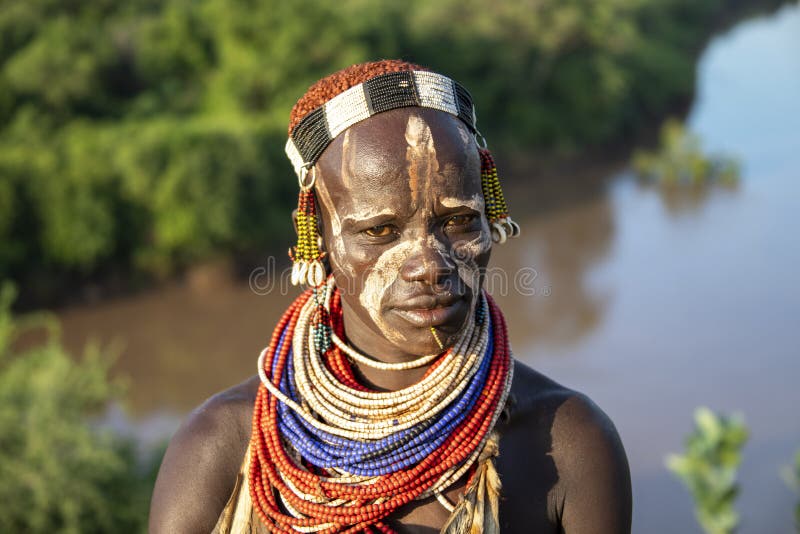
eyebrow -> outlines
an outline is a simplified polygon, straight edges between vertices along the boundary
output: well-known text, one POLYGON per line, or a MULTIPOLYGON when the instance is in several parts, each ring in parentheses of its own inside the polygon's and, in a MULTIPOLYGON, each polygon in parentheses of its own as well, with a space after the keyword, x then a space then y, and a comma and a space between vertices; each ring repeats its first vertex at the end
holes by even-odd
POLYGON ((480 210, 471 202, 444 204, 437 200, 434 210, 436 214, 443 215, 452 214, 452 213, 468 211, 475 214, 479 214, 480 210))
POLYGON ((479 213, 479 211, 474 205, 466 204, 457 204, 445 205, 437 202, 436 211, 440 213, 452 213, 454 212, 468 210, 472 212, 479 213))
POLYGON ((360 218, 353 216, 346 216, 342 218, 342 228, 368 228, 384 224, 389 221, 393 220, 398 216, 394 213, 385 212, 370 217, 360 218))

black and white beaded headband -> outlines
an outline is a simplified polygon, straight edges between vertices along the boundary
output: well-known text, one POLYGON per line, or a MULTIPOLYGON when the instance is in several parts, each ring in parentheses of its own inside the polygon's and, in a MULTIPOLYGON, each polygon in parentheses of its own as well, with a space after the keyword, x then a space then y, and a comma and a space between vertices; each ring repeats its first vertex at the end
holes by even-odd
POLYGON ((450 78, 433 72, 415 70, 382 74, 374 77, 341 93, 308 114, 293 128, 285 149, 295 171, 302 182, 306 170, 315 164, 325 149, 337 135, 356 123, 382 112, 398 108, 413 106, 430 108, 446 112, 461 119, 477 135, 476 118, 472 97, 465 88, 450 78))

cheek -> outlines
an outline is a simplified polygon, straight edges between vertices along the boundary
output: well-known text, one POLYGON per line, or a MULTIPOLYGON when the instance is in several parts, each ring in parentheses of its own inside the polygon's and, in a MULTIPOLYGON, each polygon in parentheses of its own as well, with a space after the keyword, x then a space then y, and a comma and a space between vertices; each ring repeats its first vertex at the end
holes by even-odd
POLYGON ((453 247, 453 258, 459 273, 459 278, 472 290, 474 299, 477 296, 481 281, 482 270, 486 267, 491 250, 492 242, 490 233, 487 222, 483 219, 481 230, 478 236, 471 240, 458 242, 453 247))
POLYGON ((346 287, 339 283, 345 280, 339 280, 339 273, 343 271, 348 276, 352 278, 354 274, 351 263, 347 261, 347 249, 344 241, 342 237, 342 229, 341 220, 337 211, 333 208, 334 204, 326 187, 322 181, 316 189, 316 193, 319 198, 322 208, 325 232, 325 248, 337 279, 337 286, 346 287))
POLYGON ((413 251, 421 245, 416 241, 410 242, 406 241, 384 251, 381 254, 375 262, 365 270, 361 285, 358 289, 358 299, 361 306, 368 314, 373 322, 390 341, 397 342, 406 341, 405 336, 388 326, 386 319, 383 314, 383 304, 386 300, 387 292, 393 288, 403 265, 413 251))
POLYGON ((331 265, 333 269, 337 285, 340 289, 350 288, 355 277, 356 272, 354 264, 352 260, 347 253, 347 247, 340 233, 331 236, 327 241, 330 244, 328 252, 331 265))

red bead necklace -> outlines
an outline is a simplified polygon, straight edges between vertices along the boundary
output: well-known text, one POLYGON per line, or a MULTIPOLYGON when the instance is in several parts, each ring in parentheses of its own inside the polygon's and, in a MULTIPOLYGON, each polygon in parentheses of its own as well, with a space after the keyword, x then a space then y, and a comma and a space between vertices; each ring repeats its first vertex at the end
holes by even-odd
MULTIPOLYGON (((393 532, 383 521, 400 507, 419 497, 444 475, 474 459, 478 450, 485 441, 502 407, 510 385, 511 359, 504 317, 490 296, 486 295, 493 332, 493 351, 483 392, 466 417, 450 434, 441 445, 413 466, 376 477, 367 484, 337 482, 329 476, 322 476, 297 459, 280 432, 278 424, 278 405, 281 401, 262 384, 259 389, 254 407, 251 440, 251 457, 248 482, 254 506, 262 522, 275 532, 371 532, 375 529, 381 532, 393 532), (302 496, 312 496, 326 502, 315 502, 302 496)), ((293 344, 285 341, 278 352, 279 341, 284 332, 293 333, 304 307, 312 296, 312 290, 307 290, 294 301, 280 319, 271 338, 264 367, 270 369, 271 383, 279 386, 293 344)), ((335 345, 322 356, 325 366, 342 384, 356 391, 369 391, 358 383, 347 356, 335 345)), ((331 299, 328 324, 341 339, 345 339, 340 296, 335 291, 331 299)), ((426 377, 444 360, 440 357, 427 370, 426 377)))

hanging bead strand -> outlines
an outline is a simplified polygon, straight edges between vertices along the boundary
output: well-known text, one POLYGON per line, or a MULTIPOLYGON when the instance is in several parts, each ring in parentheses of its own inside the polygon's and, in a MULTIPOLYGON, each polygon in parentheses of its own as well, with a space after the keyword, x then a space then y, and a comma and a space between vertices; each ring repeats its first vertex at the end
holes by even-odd
POLYGON ((498 176, 497 169, 490 151, 485 148, 478 148, 481 160, 481 183, 485 201, 485 210, 491 229, 493 241, 502 244, 510 237, 517 237, 520 233, 520 226, 511 219, 498 176))
POLYGON ((313 167, 311 171, 305 170, 300 178, 300 188, 296 221, 298 238, 297 245, 288 253, 293 263, 291 281, 293 285, 305 284, 315 288, 325 282, 325 267, 323 261, 324 253, 320 252, 316 201, 313 190, 315 182, 315 171, 313 167), (306 179, 310 175, 310 181, 306 184, 306 179))

